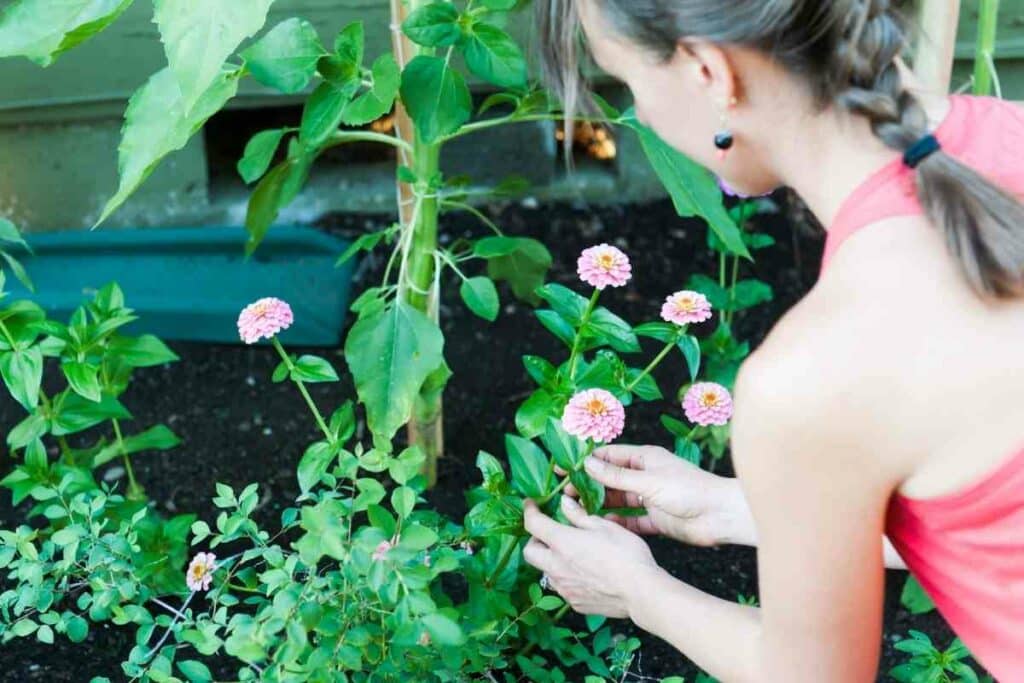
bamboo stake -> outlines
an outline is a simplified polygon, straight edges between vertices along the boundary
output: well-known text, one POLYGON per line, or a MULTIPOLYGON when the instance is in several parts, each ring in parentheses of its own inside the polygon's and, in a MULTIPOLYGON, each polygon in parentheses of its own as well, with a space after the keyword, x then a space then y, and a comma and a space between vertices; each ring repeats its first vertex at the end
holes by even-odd
POLYGON ((953 65, 960 13, 960 0, 921 0, 919 7, 919 24, 921 32, 917 45, 914 63, 914 71, 923 89, 941 92, 948 92, 952 79, 953 65))

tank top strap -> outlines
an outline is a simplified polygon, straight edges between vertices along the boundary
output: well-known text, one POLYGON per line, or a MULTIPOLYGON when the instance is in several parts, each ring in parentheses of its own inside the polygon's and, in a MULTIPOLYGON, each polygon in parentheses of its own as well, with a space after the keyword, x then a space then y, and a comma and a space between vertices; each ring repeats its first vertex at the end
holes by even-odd
MULTIPOLYGON (((828 231, 821 270, 822 274, 842 244, 860 229, 886 219, 896 217, 922 215, 923 209, 917 197, 916 178, 915 171, 905 166, 900 159, 895 159, 872 174, 845 199, 828 231)), ((971 105, 970 98, 963 96, 952 96, 949 113, 934 132, 946 152, 959 157, 963 147, 971 105)))

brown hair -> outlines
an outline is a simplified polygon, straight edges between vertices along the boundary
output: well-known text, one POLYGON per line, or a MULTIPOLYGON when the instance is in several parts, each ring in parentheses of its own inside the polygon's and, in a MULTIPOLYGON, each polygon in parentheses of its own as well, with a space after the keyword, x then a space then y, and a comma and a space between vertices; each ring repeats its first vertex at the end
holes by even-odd
MULTIPOLYGON (((876 136, 891 148, 903 153, 927 132, 927 115, 916 98, 903 87, 897 60, 908 44, 908 25, 889 0, 593 0, 605 13, 617 32, 664 61, 670 59, 682 38, 697 36, 716 43, 738 45, 762 50, 804 81, 821 109, 834 104, 868 118, 876 136)), ((1024 295, 1024 204, 948 154, 940 152, 928 156, 916 169, 918 196, 930 220, 944 231, 947 243, 973 288, 981 294, 1007 298, 1024 295)), ((580 97, 587 84, 580 67, 583 47, 575 0, 534 0, 539 31, 538 37, 545 78, 562 100, 568 117, 588 102, 580 97)))

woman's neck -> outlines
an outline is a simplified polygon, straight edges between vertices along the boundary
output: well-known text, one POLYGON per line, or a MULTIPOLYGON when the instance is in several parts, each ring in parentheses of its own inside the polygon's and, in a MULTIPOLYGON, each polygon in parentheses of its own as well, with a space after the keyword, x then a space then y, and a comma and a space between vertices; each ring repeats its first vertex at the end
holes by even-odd
MULTIPOLYGON (((790 118, 788 126, 780 123, 775 130, 782 131, 781 137, 776 135, 772 163, 784 183, 796 191, 827 230, 832 224, 846 198, 876 171, 899 157, 899 152, 888 147, 873 133, 867 119, 831 108, 823 112, 790 118)), ((949 97, 915 93, 919 95, 933 129, 949 113, 949 97)))

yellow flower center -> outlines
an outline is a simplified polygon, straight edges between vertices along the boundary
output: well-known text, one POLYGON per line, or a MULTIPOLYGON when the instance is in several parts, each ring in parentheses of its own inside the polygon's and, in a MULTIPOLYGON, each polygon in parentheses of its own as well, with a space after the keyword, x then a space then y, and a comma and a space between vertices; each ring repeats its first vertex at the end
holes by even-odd
POLYGON ((713 407, 717 406, 719 402, 717 394, 709 391, 703 394, 701 402, 706 407, 713 407))
POLYGON ((690 313, 696 311, 696 302, 692 297, 688 296, 678 297, 676 301, 676 309, 684 313, 690 313))
POLYGON ((586 405, 587 412, 596 417, 603 415, 607 412, 607 407, 601 399, 593 398, 586 405))
POLYGON ((597 256, 597 261, 598 265, 607 271, 610 271, 615 265, 616 260, 614 254, 605 252, 597 256))
POLYGON ((193 579, 198 580, 203 578, 206 572, 206 567, 202 564, 198 564, 192 567, 191 575, 193 579))

